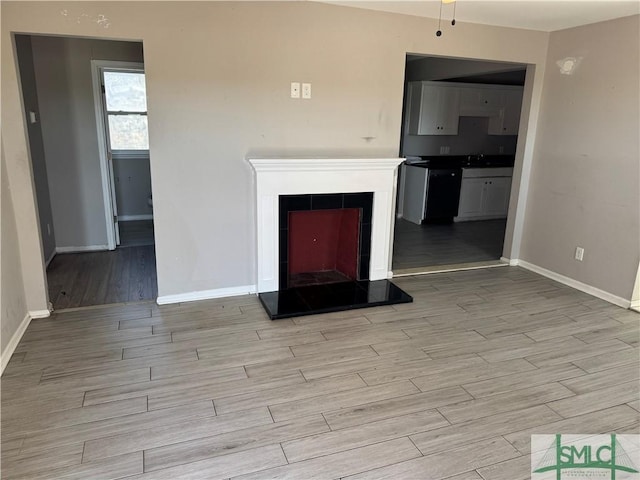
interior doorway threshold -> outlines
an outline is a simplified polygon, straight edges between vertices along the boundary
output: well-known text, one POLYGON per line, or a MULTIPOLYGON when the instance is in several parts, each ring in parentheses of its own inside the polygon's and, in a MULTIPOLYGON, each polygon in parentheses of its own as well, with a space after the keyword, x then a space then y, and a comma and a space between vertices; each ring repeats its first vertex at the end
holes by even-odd
POLYGON ((124 307, 130 307, 150 305, 151 306, 156 305, 156 299, 143 299, 139 300, 136 300, 124 302, 119 302, 72 307, 56 309, 51 305, 50 312, 60 314, 80 311, 106 309, 116 309, 124 307))
POLYGON ((393 278, 397 277, 421 275, 439 273, 490 268, 509 266, 509 263, 499 260, 493 260, 489 261, 475 262, 466 263, 437 265, 394 270, 393 273, 393 278))

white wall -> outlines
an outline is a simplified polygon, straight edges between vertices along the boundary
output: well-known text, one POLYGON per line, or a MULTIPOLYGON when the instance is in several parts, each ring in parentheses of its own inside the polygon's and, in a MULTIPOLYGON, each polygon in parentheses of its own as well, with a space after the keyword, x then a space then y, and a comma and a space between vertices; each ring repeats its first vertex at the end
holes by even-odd
MULTIPOLYGON (((534 107, 540 96, 548 33, 459 23, 451 36, 435 38, 435 20, 308 2, 68 2, 2 2, 2 128, 10 173, 23 169, 26 159, 11 47, 7 46, 11 31, 140 40, 144 43, 150 130, 150 145, 159 293, 165 295, 254 284, 256 277, 255 265, 254 184, 246 156, 258 154, 289 155, 398 155, 402 105, 404 66, 406 52, 538 64, 532 89, 534 107), (313 99, 306 101, 289 99, 290 81, 313 82, 313 99), (110 21, 107 29, 96 21, 101 14, 110 21)), ((19 220, 18 229, 24 236, 35 233, 34 218, 27 214, 19 220)), ((23 177, 10 175, 18 190, 29 192, 31 187, 23 177)), ((26 263, 25 274, 36 283, 40 274, 26 263)), ((535 138, 537 108, 533 108, 529 130, 535 138)), ((530 147, 526 144, 518 161, 527 163, 530 147)))
POLYGON ((22 276, 22 265, 20 259, 19 244, 12 198, 5 164, 4 145, 1 146, 0 194, 1 227, 0 238, 0 321, 1 325, 0 338, 0 349, 3 366, 9 361, 5 357, 6 349, 12 337, 27 314, 27 305, 22 276))
POLYGON ((47 167, 51 204, 57 247, 107 246, 107 235, 98 150, 98 143, 91 70, 91 59, 142 62, 142 44, 129 42, 108 42, 96 40, 41 36, 32 36, 35 71, 47 167))
POLYGON ((640 17, 636 16, 557 32, 551 34, 539 128, 532 165, 531 182, 521 259, 626 299, 630 299, 640 255, 640 146, 640 66, 638 46, 640 42, 640 17), (583 58, 572 76, 561 74, 555 62, 566 57, 583 58), (584 262, 573 260, 576 246, 585 247, 584 262))

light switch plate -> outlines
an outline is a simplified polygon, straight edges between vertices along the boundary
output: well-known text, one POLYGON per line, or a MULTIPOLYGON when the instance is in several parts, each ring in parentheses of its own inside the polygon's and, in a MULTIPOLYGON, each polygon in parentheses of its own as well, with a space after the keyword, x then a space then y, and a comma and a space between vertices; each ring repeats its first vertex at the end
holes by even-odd
POLYGON ((291 82, 291 98, 300 98, 300 83, 298 82, 291 82))
POLYGON ((311 99, 311 83, 302 83, 302 98, 305 99, 311 99))

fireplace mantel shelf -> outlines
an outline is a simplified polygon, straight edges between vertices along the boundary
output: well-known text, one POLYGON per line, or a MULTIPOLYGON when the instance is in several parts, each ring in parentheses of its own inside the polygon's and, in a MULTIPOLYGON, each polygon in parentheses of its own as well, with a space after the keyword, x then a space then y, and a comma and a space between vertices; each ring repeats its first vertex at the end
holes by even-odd
POLYGON ((401 158, 253 158, 248 160, 255 172, 257 255, 257 280, 258 292, 278 291, 279 285, 279 262, 278 241, 279 227, 278 200, 280 195, 290 195, 373 192, 373 213, 371 231, 371 247, 369 276, 372 281, 391 278, 391 257, 397 176, 397 167, 405 159, 401 158))

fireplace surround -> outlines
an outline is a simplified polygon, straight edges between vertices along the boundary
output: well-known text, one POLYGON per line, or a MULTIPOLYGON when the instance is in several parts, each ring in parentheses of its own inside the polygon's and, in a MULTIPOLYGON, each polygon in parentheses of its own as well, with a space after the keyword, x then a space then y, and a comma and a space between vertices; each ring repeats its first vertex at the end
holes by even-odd
MULTIPOLYGON (((296 196, 317 196, 337 194, 350 197, 354 194, 366 193, 372 196, 370 225, 360 227, 370 239, 368 260, 368 280, 360 280, 351 285, 339 283, 331 291, 323 289, 318 296, 335 297, 342 295, 369 299, 368 304, 380 304, 390 297, 397 300, 391 303, 411 301, 411 298, 386 279, 391 278, 391 260, 397 175, 397 167, 404 159, 397 158, 254 158, 248 160, 255 173, 256 202, 257 290, 265 307, 269 311, 263 294, 280 291, 280 295, 272 295, 270 299, 277 303, 292 293, 282 289, 281 277, 286 274, 280 260, 281 256, 280 231, 285 226, 280 210, 281 198, 296 196)), ((336 309, 355 308, 367 305, 349 306, 350 300, 345 300, 345 305, 336 309)), ((305 313, 331 310, 317 308, 305 313)), ((362 269, 363 254, 358 268, 362 269)))

